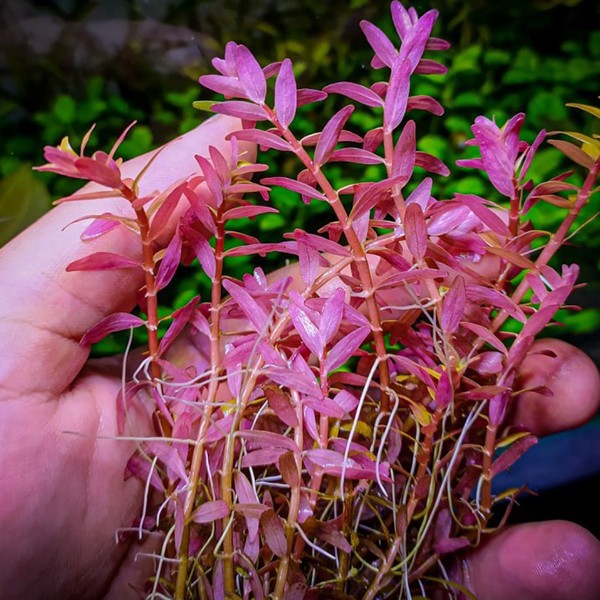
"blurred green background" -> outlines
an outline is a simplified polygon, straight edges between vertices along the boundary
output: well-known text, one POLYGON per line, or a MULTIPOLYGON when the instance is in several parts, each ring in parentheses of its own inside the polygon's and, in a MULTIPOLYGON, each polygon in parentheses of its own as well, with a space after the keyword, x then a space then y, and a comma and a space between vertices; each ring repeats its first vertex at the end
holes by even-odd
MULTIPOLYGON (((192 101, 212 97, 197 85, 198 76, 211 71, 210 58, 221 55, 225 43, 231 39, 249 46, 263 63, 291 57, 301 86, 320 88, 337 79, 371 84, 379 75, 368 68, 371 52, 359 28, 360 19, 369 19, 393 35, 387 0, 350 0, 342 3, 319 0, 122 0, 3 0, 0 9, 0 246, 48 209, 52 200, 74 190, 78 183, 47 174, 33 174, 30 166, 43 163, 42 148, 69 134, 75 148, 92 123, 97 124, 89 147, 107 149, 129 121, 140 122, 120 148, 124 159, 142 153, 197 125, 206 116, 192 108, 192 101)), ((416 77, 412 93, 433 95, 447 108, 444 118, 416 114, 420 149, 433 153, 452 167, 455 160, 470 155, 463 142, 470 137, 469 125, 479 113, 502 122, 520 110, 527 113, 524 137, 531 141, 539 129, 598 132, 597 120, 566 106, 567 101, 598 105, 600 73, 600 4, 590 0, 485 1, 432 0, 413 3, 420 13, 434 6, 441 14, 435 33, 451 42, 452 49, 440 57, 450 70, 446 76, 416 77)), ((599 278, 600 223, 593 221, 559 257, 562 262, 580 262, 587 287, 577 292, 574 301, 582 306, 583 311, 561 315, 565 326, 549 333, 566 337, 586 349, 600 363, 596 332, 600 331, 599 278)), ((311 225, 319 221, 322 205, 313 205, 308 212, 295 195, 277 189, 272 199, 281 212, 242 226, 265 238, 279 238, 285 227, 305 227, 309 213, 311 225)), ((437 198, 448 198, 456 191, 488 195, 490 186, 478 173, 456 169, 450 181, 437 177, 434 193, 437 198)), ((200 289, 204 295, 211 282, 190 268, 164 303, 179 307, 200 289)), ((572 167, 550 146, 540 151, 531 175, 540 180, 572 167)), ((295 124, 300 135, 314 131, 342 100, 332 97, 310 112, 302 111, 295 124)), ((550 228, 562 218, 562 211, 543 205, 533 215, 537 227, 550 228)), ((352 124, 357 131, 366 130, 377 123, 373 113, 354 114, 352 124)), ((267 160, 289 176, 296 173, 296 165, 288 157, 267 160)), ((333 166, 331 173, 338 183, 350 180, 354 174, 333 166)), ((234 273, 250 269, 252 259, 243 257, 233 264, 234 273)), ((261 262, 265 271, 277 265, 276 256, 261 262)), ((599 207, 596 200, 583 217, 591 217, 599 207)), ((376 168, 365 176, 376 177, 376 168)), ((114 350, 108 342, 104 351, 114 350)))

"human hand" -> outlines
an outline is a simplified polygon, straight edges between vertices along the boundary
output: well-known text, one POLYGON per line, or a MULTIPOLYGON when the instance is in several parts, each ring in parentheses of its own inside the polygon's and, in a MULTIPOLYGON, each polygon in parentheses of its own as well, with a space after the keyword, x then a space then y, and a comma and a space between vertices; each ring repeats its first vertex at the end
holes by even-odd
MULTIPOLYGON (((142 280, 123 272, 65 273, 64 266, 86 253, 78 236, 85 225, 64 226, 75 219, 96 211, 96 201, 62 204, 0 251, 0 280, 4 286, 0 300, 0 337, 3 347, 0 367, 0 486, 3 501, 0 507, 0 587, 3 599, 133 598, 138 596, 129 585, 140 586, 151 573, 151 560, 134 560, 136 553, 147 550, 139 545, 115 544, 114 533, 139 515, 144 487, 134 478, 123 482, 123 470, 134 444, 113 439, 117 436, 115 396, 120 385, 121 359, 88 360, 88 351, 77 343, 84 332, 106 314, 131 309, 142 280)), ((560 600, 575 593, 578 598, 597 598, 600 585, 600 542, 576 525, 556 522, 517 526, 503 532, 465 559, 465 582, 480 600, 502 598, 560 600)), ((557 358, 533 353, 523 366, 522 378, 537 385, 543 382, 556 394, 550 401, 529 396, 521 398, 513 418, 536 433, 547 434, 580 424, 595 413, 599 403, 600 383, 594 366, 582 353, 560 342, 549 342, 557 358)), ((215 119, 168 146, 141 182, 146 191, 163 188, 195 171, 194 153, 204 154, 209 144, 224 147, 224 136, 238 125, 228 119, 215 119)), ((131 255, 135 253, 134 239, 111 232, 93 243, 95 252, 104 249, 131 255)), ((143 435, 150 431, 150 423, 143 413, 133 420, 134 434, 143 435)), ((123 168, 132 175, 137 173, 148 158, 140 157, 123 168)), ((100 212, 108 209, 103 199, 100 212)))
MULTIPOLYGON (((64 227, 80 217, 109 210, 123 212, 127 206, 123 200, 103 199, 59 205, 0 250, 0 578, 0 596, 3 600, 115 598, 121 600, 139 597, 128 584, 141 585, 151 573, 152 560, 133 560, 144 547, 114 542, 116 529, 129 526, 140 513, 144 486, 135 478, 123 481, 124 469, 135 443, 117 440, 116 398, 121 382, 121 358, 88 360, 90 350, 78 344, 83 334, 103 317, 114 312, 131 310, 144 279, 133 270, 66 273, 65 266, 90 251, 110 250, 131 256, 139 255, 136 239, 121 227, 83 245, 79 236, 89 221, 64 227)), ((226 150, 225 135, 239 128, 238 120, 217 117, 168 145, 140 182, 140 194, 164 189, 197 171, 194 154, 208 155, 209 144, 226 150)), ((130 415, 131 435, 148 435, 152 429, 146 414, 130 415)), ((134 178, 150 158, 143 155, 123 165, 123 172, 134 178)))

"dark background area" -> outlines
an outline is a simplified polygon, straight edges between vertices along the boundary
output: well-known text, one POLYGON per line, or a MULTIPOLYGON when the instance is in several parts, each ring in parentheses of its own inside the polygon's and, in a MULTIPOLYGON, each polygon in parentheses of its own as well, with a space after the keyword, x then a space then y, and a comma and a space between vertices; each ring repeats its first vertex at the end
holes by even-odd
MULTIPOLYGON (((377 23, 388 33, 392 32, 387 1, 324 2, 320 0, 237 1, 233 0, 3 0, 0 4, 0 246, 49 208, 51 200, 73 190, 73 182, 31 173, 30 166, 41 163, 44 144, 57 145, 64 134, 70 136, 76 145, 93 122, 98 123, 90 146, 106 149, 132 119, 140 122, 121 149, 125 158, 145 151, 198 124, 204 116, 191 108, 192 101, 212 97, 196 84, 199 75, 211 71, 210 58, 220 55, 227 40, 247 44, 264 63, 291 57, 301 86, 320 88, 335 79, 373 83, 373 75, 367 67, 371 54, 358 25, 362 17, 377 23)), ((565 107, 566 102, 598 105, 600 70, 600 4, 591 0, 505 0, 501 2, 447 0, 415 1, 419 13, 434 6, 441 14, 436 33, 452 42, 452 49, 441 59, 451 69, 447 76, 423 78, 414 93, 433 94, 447 109, 444 119, 419 119, 420 149, 436 154, 448 164, 465 155, 470 122, 480 113, 502 122, 519 110, 527 112, 526 135, 530 141, 540 128, 598 133, 597 123, 587 114, 565 107)), ((587 526, 600 537, 594 489, 600 482, 600 422, 596 420, 581 432, 565 434, 539 444, 512 470, 510 483, 527 481, 543 495, 524 499, 513 515, 517 519, 567 518, 587 526)), ((560 316, 565 326, 549 331, 581 347, 600 365, 600 277, 599 273, 600 227, 596 218, 559 257, 560 261, 582 264, 581 280, 589 283, 572 298, 584 310, 560 316)), ((260 237, 279 236, 284 225, 302 226, 307 216, 283 195, 273 198, 282 215, 263 222, 260 237)), ((448 181, 436 181, 436 197, 450 197, 455 190, 483 193, 489 188, 477 174, 465 173, 448 181)), ((560 154, 547 148, 540 152, 532 173, 540 179, 561 169, 560 154)), ((168 301, 178 307, 207 282, 190 273, 168 301)), ((551 226, 561 219, 562 212, 546 207, 532 215, 538 226, 551 226)), ((307 132, 322 120, 319 111, 300 116, 297 126, 307 132)), ((354 126, 369 128, 368 117, 355 117, 354 126)), ((583 217, 591 217, 598 208, 598 198, 583 217)), ((292 168, 283 161, 276 166, 285 173, 292 168)), ((326 114, 336 100, 331 99, 321 108, 326 114)), ((118 340, 104 347, 107 353, 118 347, 118 340)), ((237 268, 243 270, 249 266, 240 261, 237 268)))

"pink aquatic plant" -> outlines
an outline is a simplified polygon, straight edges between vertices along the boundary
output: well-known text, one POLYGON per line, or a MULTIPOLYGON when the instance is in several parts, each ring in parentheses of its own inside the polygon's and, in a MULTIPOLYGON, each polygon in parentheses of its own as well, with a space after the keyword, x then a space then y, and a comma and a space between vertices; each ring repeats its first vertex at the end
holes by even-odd
MULTIPOLYGON (((218 73, 201 77, 199 83, 226 99, 199 103, 200 107, 242 120, 227 156, 212 147, 208 156, 197 156, 198 173, 159 196, 139 197, 136 180, 123 180, 114 153, 76 154, 66 141, 57 148, 45 148, 46 170, 94 181, 107 188, 102 195, 123 197, 130 202, 129 215, 95 214, 83 237, 91 240, 115 227, 126 227, 139 240, 142 259, 101 251, 70 264, 67 270, 142 269, 145 279, 137 314, 116 313, 100 321, 80 342, 88 346, 114 331, 145 327, 148 335, 148 355, 117 398, 122 428, 129 408, 143 393, 153 398, 156 436, 142 441, 126 467, 126 476, 142 478, 148 492, 137 526, 141 535, 159 531, 163 550, 147 590, 149 598, 357 599, 428 597, 437 590, 449 599, 468 592, 453 578, 456 553, 476 545, 490 532, 493 509, 509 507, 522 489, 493 493, 491 481, 537 442, 534 434, 508 425, 505 417, 519 391, 515 373, 536 338, 566 302, 579 274, 576 264, 556 269, 549 265, 595 186, 599 161, 568 141, 555 143, 587 172, 581 187, 566 181, 566 174, 534 185, 527 177, 529 166, 546 134, 542 131, 531 145, 519 138, 525 115, 519 113, 502 126, 482 115, 475 120, 471 142, 481 154, 461 165, 484 170, 495 190, 487 197, 463 193, 442 201, 433 196, 434 176, 451 176, 450 168, 417 147, 416 122, 407 117, 415 110, 441 115, 444 109, 432 97, 411 95, 411 80, 418 75, 445 73, 445 67, 424 54, 448 48, 447 42, 430 36, 438 15, 433 9, 421 16, 394 0, 390 8, 400 46, 373 24, 360 23, 374 54, 371 65, 382 77, 370 87, 338 81, 320 90, 298 89, 290 59, 262 67, 247 47, 231 42, 213 64, 218 73), (233 229, 229 222, 278 211, 267 202, 274 185, 295 192, 308 211, 314 201, 331 207, 331 221, 318 231, 290 230, 280 241, 266 243, 233 229), (210 298, 196 297, 168 316, 159 316, 157 299, 181 265, 195 260, 213 282, 210 298), (292 129, 298 108, 324 99, 330 93, 352 101, 333 115, 321 130, 299 140, 292 129), (237 280, 223 274, 230 257, 283 252, 298 264, 270 277, 259 268, 237 280), (271 173, 239 152, 239 141, 296 156, 298 168, 295 178, 271 173), (381 165, 383 178, 337 187, 329 174, 330 163, 381 165), (537 202, 549 202, 569 209, 556 233, 534 230, 528 212, 537 202), (181 336, 191 336, 200 352, 187 364, 172 363, 169 350, 181 336), (360 135, 351 130, 355 106, 378 114, 381 125, 360 135), (162 239, 175 214, 179 215, 171 240, 162 239)), ((62 201, 86 200, 87 194, 76 194, 62 201)))

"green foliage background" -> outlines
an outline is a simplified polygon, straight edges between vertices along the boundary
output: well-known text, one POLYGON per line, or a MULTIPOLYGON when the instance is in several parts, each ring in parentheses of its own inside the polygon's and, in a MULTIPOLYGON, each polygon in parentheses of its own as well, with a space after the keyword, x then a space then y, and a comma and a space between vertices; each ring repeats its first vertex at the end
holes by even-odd
MULTIPOLYGON (((64 134, 77 144, 92 123, 98 123, 89 147, 107 149, 129 121, 140 121, 120 149, 124 159, 142 153, 195 126, 204 116, 191 108, 192 101, 211 97, 196 84, 198 76, 211 70, 210 61, 230 39, 248 45, 264 63, 291 57, 301 86, 319 88, 336 79, 371 84, 377 76, 368 67, 371 54, 357 23, 365 17, 393 35, 387 0, 351 0, 347 2, 324 2, 320 0, 142 0, 129 0, 117 3, 106 0, 4 0, 0 14, 0 245, 47 210, 52 199, 73 191, 77 182, 29 172, 30 165, 43 163, 42 146, 58 144, 64 134)), ((452 42, 452 48, 442 59, 449 68, 449 75, 421 77, 411 93, 434 95, 447 108, 442 119, 418 115, 419 148, 434 154, 449 164, 470 154, 463 142, 470 137, 469 124, 480 113, 501 122, 518 111, 527 112, 525 137, 531 141, 539 129, 597 132, 592 118, 564 106, 568 101, 598 105, 600 73, 600 7, 591 0, 509 0, 493 3, 482 0, 420 0, 414 3, 419 13, 433 6, 441 12, 436 34, 452 42)), ((579 336, 583 344, 600 330, 599 275, 600 223, 595 219, 560 257, 563 262, 578 262, 588 286, 573 299, 583 307, 582 312, 563 315, 566 327, 552 335, 579 336)), ((294 196, 278 189, 272 197, 281 214, 264 216, 260 221, 245 226, 264 237, 279 237, 284 227, 304 227, 307 220, 319 219, 320 204, 306 210, 294 196)), ((448 181, 438 177, 434 191, 437 198, 449 198, 455 191, 488 194, 490 187, 477 173, 466 171, 448 181)), ((204 294, 211 283, 191 269, 167 302, 178 307, 198 291, 204 294)), ((341 100, 331 97, 315 111, 301 113, 296 125, 301 133, 316 131, 341 100)), ((541 151, 533 167, 533 176, 540 179, 571 167, 550 147, 541 151)), ((560 210, 541 205, 534 215, 538 227, 550 227, 562 217, 560 210)), ((373 115, 363 113, 353 116, 352 124, 358 130, 372 127, 373 115)), ((282 158, 276 167, 291 176, 295 165, 282 158)), ((247 270, 249 258, 240 258, 233 270, 247 270)), ((353 176, 338 169, 334 176, 341 182, 353 176)), ((278 266, 272 258, 261 264, 265 270, 278 266)), ((598 199, 587 211, 591 217, 598 208, 598 199)))

